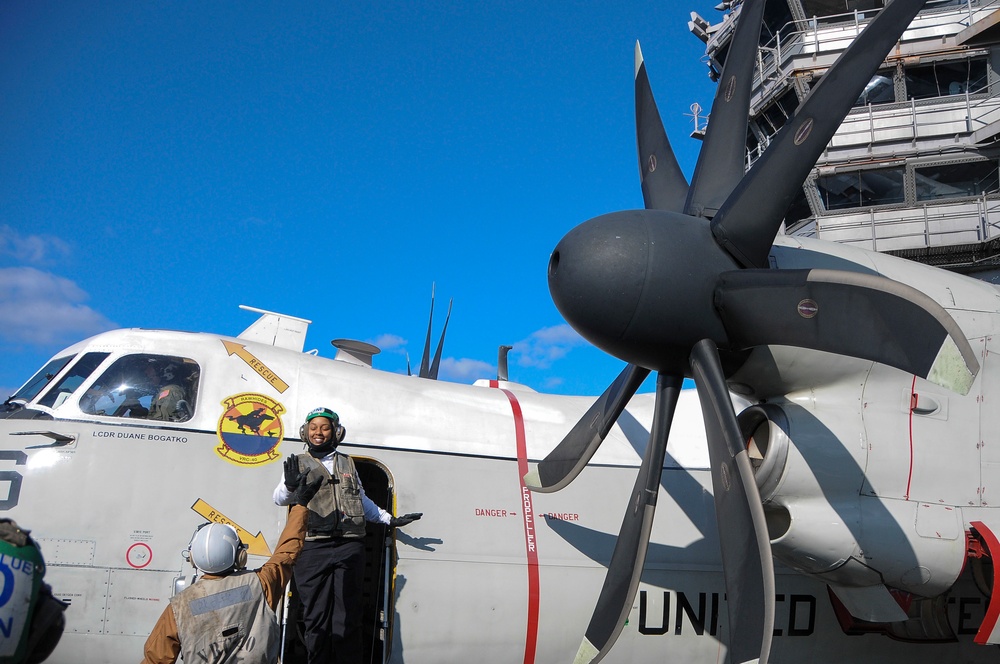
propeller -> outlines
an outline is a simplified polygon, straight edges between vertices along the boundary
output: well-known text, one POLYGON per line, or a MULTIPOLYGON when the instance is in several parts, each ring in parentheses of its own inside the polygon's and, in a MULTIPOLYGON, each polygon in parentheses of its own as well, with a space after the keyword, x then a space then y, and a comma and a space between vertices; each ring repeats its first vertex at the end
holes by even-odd
POLYGON ((533 486, 552 491, 566 485, 587 463, 648 371, 657 371, 656 402, 650 436, 600 597, 575 662, 597 662, 608 652, 624 625, 637 589, 648 541, 670 425, 683 377, 694 376, 704 415, 726 584, 730 656, 733 661, 768 660, 774 616, 773 562, 759 494, 727 388, 724 367, 739 361, 738 352, 757 345, 784 344, 873 360, 913 373, 960 392, 967 391, 979 368, 972 348, 948 313, 923 293, 883 277, 833 270, 764 270, 768 254, 788 204, 873 73, 923 4, 923 0, 892 0, 833 65, 747 174, 743 174, 743 154, 752 78, 764 0, 743 1, 695 174, 686 191, 650 92, 641 51, 636 49, 637 143, 646 209, 605 214, 572 229, 553 250, 548 269, 549 288, 556 306, 570 325, 593 344, 630 364, 554 450, 536 467, 533 486))
POLYGON ((688 183, 681 170, 664 129, 651 89, 640 45, 636 41, 635 50, 635 107, 640 178, 645 208, 671 210, 682 213, 688 190, 688 183))
POLYGON ((650 374, 649 370, 630 363, 575 425, 561 442, 534 469, 524 476, 525 485, 535 491, 545 493, 558 491, 575 479, 592 457, 642 382, 650 374))
MULTIPOLYGON (((630 363, 597 400, 556 447, 523 478, 527 486, 537 492, 554 492, 563 488, 579 475, 603 441, 631 398, 648 375, 649 370, 630 363)), ((660 117, 651 88, 640 44, 636 41, 634 58, 635 64, 635 104, 638 165, 645 208, 682 212, 689 188, 671 147, 660 117)))
MULTIPOLYGON (((597 400, 557 446, 531 471, 523 477, 527 487, 539 492, 555 492, 569 484, 585 467, 643 381, 650 373, 648 369, 629 364, 597 400)), ((650 85, 640 45, 636 41, 635 52, 635 103, 638 164, 645 208, 681 212, 688 192, 688 184, 674 155, 660 117, 650 85)))
POLYGON ((654 415, 650 436, 622 523, 604 585, 574 663, 597 661, 604 655, 617 638, 624 626, 641 574, 650 535, 670 426, 684 377, 660 373, 657 378, 654 415))
POLYGON ((767 661, 774 624, 775 600, 775 585, 773 565, 764 512, 751 464, 730 398, 717 348, 713 341, 705 339, 697 343, 692 351, 690 361, 702 408, 708 443, 716 513, 727 592, 730 638, 730 662, 746 662, 759 657, 762 663, 767 661))
POLYGON ((747 125, 753 74, 765 2, 744 2, 740 11, 737 29, 734 33, 709 118, 715 129, 706 133, 684 209, 687 214, 711 218, 744 176, 744 166, 747 125))

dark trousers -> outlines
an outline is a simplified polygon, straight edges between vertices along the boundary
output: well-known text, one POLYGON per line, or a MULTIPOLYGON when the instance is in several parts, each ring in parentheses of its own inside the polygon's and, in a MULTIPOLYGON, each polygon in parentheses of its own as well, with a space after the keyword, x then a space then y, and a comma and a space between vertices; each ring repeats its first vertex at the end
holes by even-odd
POLYGON ((294 566, 294 578, 301 599, 309 664, 361 664, 363 657, 361 621, 364 568, 364 546, 362 540, 327 539, 306 542, 294 566))

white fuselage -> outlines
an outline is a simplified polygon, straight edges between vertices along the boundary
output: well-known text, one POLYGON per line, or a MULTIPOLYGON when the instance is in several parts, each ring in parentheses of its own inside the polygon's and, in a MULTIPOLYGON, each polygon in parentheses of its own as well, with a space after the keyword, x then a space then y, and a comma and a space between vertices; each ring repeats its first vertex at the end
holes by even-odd
MULTIPOLYGON (((394 513, 424 512, 424 519, 390 533, 396 558, 389 595, 386 655, 391 662, 570 662, 590 619, 649 433, 653 395, 637 395, 581 476, 564 490, 550 494, 531 494, 521 479, 531 464, 546 456, 593 401, 589 398, 546 395, 509 383, 461 385, 385 373, 357 364, 216 335, 121 329, 86 340, 62 353, 108 352, 103 368, 124 354, 153 352, 192 359, 200 365, 201 381, 191 420, 162 422, 84 413, 79 403, 92 378, 53 408, 39 408, 54 419, 0 419, 0 478, 10 487, 2 515, 14 518, 40 541, 48 567, 46 580, 69 605, 65 635, 51 661, 77 664, 138 661, 144 642, 171 595, 175 579, 192 573, 180 556, 196 526, 208 519, 230 521, 273 546, 286 514, 270 500, 285 456, 302 451, 297 429, 307 411, 320 405, 336 409, 348 431, 342 449, 384 471, 394 504, 381 505, 394 513), (259 398, 277 414, 266 453, 239 456, 225 450, 226 415, 238 401, 259 398), (236 355, 224 342, 244 347, 236 355)), ((683 391, 671 431, 654 526, 639 592, 622 633, 606 662, 725 662, 727 637, 725 595, 702 415, 695 390, 683 391)), ((773 662, 840 662, 993 661, 994 650, 971 643, 988 603, 964 574, 950 593, 948 613, 960 641, 948 644, 907 644, 876 635, 846 636, 839 626, 824 582, 779 565, 773 662)), ((880 486, 899 461, 878 465, 879 448, 858 443, 849 453, 863 481, 845 490, 857 497, 868 485, 880 486)), ((834 407, 826 412, 803 376, 803 395, 794 397, 841 438, 875 435, 837 429, 855 426, 834 407)), ((884 384, 896 392, 895 378, 878 384, 870 382, 871 362, 844 375, 864 403, 884 384)), ((933 457, 915 454, 911 484, 924 502, 936 498, 925 483, 933 457)), ((964 312, 955 318, 986 344, 995 315, 964 312)), ((862 403, 855 408, 867 427, 874 404, 862 403)), ((260 566, 268 553, 253 547, 249 566, 260 566)), ((954 414, 964 413, 966 398, 950 397, 954 414)), ((905 396, 879 397, 890 410, 905 396)), ((786 379, 804 366, 781 367, 786 379)), ((940 496, 966 495, 953 486, 940 496)))

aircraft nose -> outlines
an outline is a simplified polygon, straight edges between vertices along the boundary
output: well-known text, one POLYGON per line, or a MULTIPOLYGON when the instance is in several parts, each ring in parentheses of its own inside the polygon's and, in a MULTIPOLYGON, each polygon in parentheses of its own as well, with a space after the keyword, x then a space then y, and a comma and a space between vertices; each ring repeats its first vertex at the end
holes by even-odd
POLYGON ((640 212, 619 212, 594 218, 574 228, 558 243, 550 258, 548 269, 548 282, 551 296, 557 308, 569 324, 587 340, 604 349, 617 346, 634 317, 646 278, 649 253, 648 233, 640 212))

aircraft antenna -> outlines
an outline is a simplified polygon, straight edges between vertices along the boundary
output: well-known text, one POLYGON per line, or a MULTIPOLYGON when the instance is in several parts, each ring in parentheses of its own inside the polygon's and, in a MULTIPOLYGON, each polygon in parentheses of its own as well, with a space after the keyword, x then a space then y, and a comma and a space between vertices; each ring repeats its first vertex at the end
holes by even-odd
POLYGON ((500 345, 498 355, 498 364, 497 381, 508 381, 508 358, 507 360, 508 353, 513 347, 510 345, 500 345))

